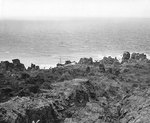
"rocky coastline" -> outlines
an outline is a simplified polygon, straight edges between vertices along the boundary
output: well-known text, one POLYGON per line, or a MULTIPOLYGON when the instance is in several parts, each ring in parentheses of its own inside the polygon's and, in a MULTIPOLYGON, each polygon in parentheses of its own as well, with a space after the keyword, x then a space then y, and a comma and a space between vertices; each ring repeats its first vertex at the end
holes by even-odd
POLYGON ((150 61, 144 53, 137 53, 123 52, 121 63, 117 58, 105 57, 99 61, 95 61, 91 58, 82 58, 77 62, 66 61, 65 64, 57 64, 57 66, 53 68, 47 69, 40 69, 38 65, 32 64, 26 69, 19 59, 13 59, 11 63, 7 61, 2 61, 0 64, 0 123, 69 123, 149 123, 150 121, 150 61))

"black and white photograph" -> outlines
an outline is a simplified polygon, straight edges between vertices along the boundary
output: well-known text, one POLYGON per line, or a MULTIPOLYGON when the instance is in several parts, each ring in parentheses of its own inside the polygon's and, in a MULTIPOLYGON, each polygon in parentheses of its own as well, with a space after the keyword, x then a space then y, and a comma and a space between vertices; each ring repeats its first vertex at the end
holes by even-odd
POLYGON ((0 0, 0 123, 150 123, 150 0, 0 0))

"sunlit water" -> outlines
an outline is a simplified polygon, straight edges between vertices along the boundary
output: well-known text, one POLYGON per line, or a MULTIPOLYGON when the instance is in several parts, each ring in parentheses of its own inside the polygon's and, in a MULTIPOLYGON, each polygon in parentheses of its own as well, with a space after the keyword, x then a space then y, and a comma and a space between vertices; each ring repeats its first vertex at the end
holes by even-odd
POLYGON ((78 61, 82 57, 92 57, 95 59, 100 59, 104 56, 108 56, 109 55, 114 56, 121 57, 121 55, 124 51, 137 52, 143 52, 150 55, 150 19, 106 19, 90 19, 86 18, 82 19, 56 21, 52 20, 48 21, 0 21, 0 60, 7 60, 11 61, 11 59, 16 58, 20 58, 21 62, 28 66, 33 63, 40 65, 41 67, 54 66, 59 62, 61 57, 62 64, 66 60, 78 61))

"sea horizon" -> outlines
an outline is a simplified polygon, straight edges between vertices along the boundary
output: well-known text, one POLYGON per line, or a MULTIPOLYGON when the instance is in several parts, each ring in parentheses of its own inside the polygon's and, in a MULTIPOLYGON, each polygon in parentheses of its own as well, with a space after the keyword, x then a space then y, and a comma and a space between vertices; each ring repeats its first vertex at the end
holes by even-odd
POLYGON ((76 18, 78 19, 50 20, 17 20, 1 20, 0 23, 1 28, 0 29, 0 61, 4 61, 6 60, 10 61, 17 58, 28 67, 32 63, 38 65, 42 68, 54 67, 58 62, 59 64, 61 58, 63 64, 67 60, 75 61, 79 61, 80 58, 85 57, 91 57, 95 60, 102 59, 103 56, 109 56, 116 57, 121 60, 121 56, 124 51, 146 53, 149 57, 150 53, 150 40, 149 42, 150 36, 150 23, 149 18, 93 18, 89 19, 85 18, 76 18))

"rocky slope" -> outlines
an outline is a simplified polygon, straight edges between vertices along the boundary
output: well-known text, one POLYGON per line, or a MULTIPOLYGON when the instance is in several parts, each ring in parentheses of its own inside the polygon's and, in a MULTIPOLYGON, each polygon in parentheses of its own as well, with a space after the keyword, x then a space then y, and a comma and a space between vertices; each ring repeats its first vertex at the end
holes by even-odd
POLYGON ((1 85, 0 89, 1 96, 0 111, 0 123, 32 123, 33 121, 41 123, 150 123, 150 104, 149 106, 150 99, 150 63, 145 54, 135 53, 131 54, 128 52, 124 52, 121 64, 116 58, 108 57, 104 57, 102 60, 94 62, 91 58, 84 58, 80 59, 79 63, 72 65, 60 66, 49 70, 31 69, 23 71, 16 71, 1 73, 1 85))

